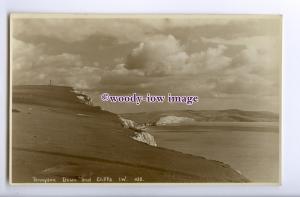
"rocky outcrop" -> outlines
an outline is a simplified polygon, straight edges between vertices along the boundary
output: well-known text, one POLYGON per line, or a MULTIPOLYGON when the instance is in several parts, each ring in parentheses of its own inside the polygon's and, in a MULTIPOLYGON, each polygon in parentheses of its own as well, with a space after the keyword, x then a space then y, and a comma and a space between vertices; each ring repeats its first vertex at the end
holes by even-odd
POLYGON ((133 130, 135 131, 142 132, 147 130, 147 127, 143 124, 139 124, 131 120, 120 117, 119 117, 121 121, 121 123, 124 128, 128 128, 133 130))
POLYGON ((137 141, 145 143, 149 145, 154 146, 155 146, 156 148, 157 144, 153 136, 147 132, 135 132, 134 134, 136 135, 132 136, 132 140, 133 139, 137 141))
POLYGON ((132 129, 133 130, 137 132, 134 132, 134 136, 132 136, 132 140, 133 139, 137 141, 145 143, 152 146, 157 146, 157 144, 153 136, 147 132, 147 128, 145 124, 139 124, 131 120, 120 117, 121 123, 124 128, 132 129))
POLYGON ((72 90, 72 93, 73 91, 76 95, 77 99, 79 99, 81 103, 85 104, 93 106, 91 105, 93 105, 93 101, 92 100, 89 96, 78 90, 72 90))

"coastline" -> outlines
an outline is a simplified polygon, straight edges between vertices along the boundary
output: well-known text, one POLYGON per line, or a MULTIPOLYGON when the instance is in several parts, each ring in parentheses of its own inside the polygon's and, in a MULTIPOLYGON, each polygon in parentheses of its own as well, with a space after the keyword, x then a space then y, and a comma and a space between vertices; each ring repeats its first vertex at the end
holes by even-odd
POLYGON ((111 177, 114 183, 199 183, 219 183, 223 182, 244 183, 249 182, 246 178, 235 171, 229 166, 222 163, 167 149, 154 147, 131 139, 135 131, 123 128, 117 115, 80 102, 70 87, 48 86, 13 86, 13 103, 12 108, 19 112, 12 112, 12 144, 11 183, 32 183, 32 177, 43 178, 51 178, 56 177, 60 183, 62 177, 70 177, 76 179, 92 177, 91 182, 97 183, 97 177, 111 177), (80 116, 76 114, 83 114, 88 116, 80 116), (118 179, 126 176, 126 179, 118 179), (142 180, 137 178, 142 176, 142 180))

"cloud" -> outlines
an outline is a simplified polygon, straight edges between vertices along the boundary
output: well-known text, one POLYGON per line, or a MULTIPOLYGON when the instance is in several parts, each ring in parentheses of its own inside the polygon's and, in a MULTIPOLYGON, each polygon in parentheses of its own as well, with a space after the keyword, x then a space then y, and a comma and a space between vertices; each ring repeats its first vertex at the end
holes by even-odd
POLYGON ((126 68, 130 70, 134 69, 143 71, 146 76, 161 76, 168 75, 181 72, 186 64, 188 58, 188 54, 184 50, 183 46, 181 46, 179 42, 171 35, 156 35, 146 39, 145 41, 140 43, 138 47, 132 50, 126 61, 126 68))
POLYGON ((263 95, 278 95, 280 78, 281 53, 280 48, 280 36, 258 36, 238 37, 234 39, 210 38, 202 38, 202 41, 218 44, 223 44, 227 46, 236 45, 244 46, 245 47, 232 57, 232 62, 229 69, 225 70, 224 75, 217 80, 218 91, 229 94, 254 94, 262 96, 263 95))
POLYGON ((214 72, 215 73, 225 69, 229 66, 232 60, 230 57, 225 56, 224 52, 227 48, 226 46, 222 45, 218 45, 217 47, 213 48, 209 48, 205 51, 199 52, 201 53, 196 53, 192 54, 189 61, 190 61, 191 65, 194 65, 192 73, 200 73, 198 72, 206 73, 210 73, 214 72))
POLYGON ((101 85, 109 85, 107 86, 114 85, 121 85, 123 88, 127 86, 134 86, 140 83, 142 83, 146 80, 141 71, 135 70, 128 70, 125 66, 124 64, 118 64, 116 65, 111 67, 106 70, 102 73, 102 78, 101 85))
POLYGON ((97 34, 100 34, 106 36, 111 36, 117 38, 120 43, 127 42, 132 42, 143 39, 148 31, 152 32, 152 28, 148 28, 144 25, 142 26, 138 24, 135 19, 129 20, 121 20, 114 18, 104 18, 100 19, 94 18, 79 18, 75 19, 67 18, 34 18, 22 19, 16 18, 13 22, 13 28, 14 30, 13 35, 17 38, 21 37, 34 36, 42 36, 56 38, 63 41, 68 42, 76 42, 84 40, 90 36, 97 34))
MULTIPOLYGON (((12 53, 12 60, 13 58, 12 67, 12 71, 13 83, 15 84, 30 83, 32 79, 31 72, 31 70, 34 70, 36 58, 42 55, 42 51, 41 51, 39 46, 38 46, 15 39, 13 39, 12 42, 13 43, 12 48, 13 46, 12 53)), ((43 73, 39 73, 42 75, 43 77, 43 73)))
POLYGON ((48 84, 50 79, 55 85, 67 85, 72 86, 78 88, 88 88, 95 87, 99 82, 101 78, 100 74, 102 70, 96 65, 98 64, 87 65, 83 62, 80 55, 65 53, 60 54, 56 55, 52 55, 44 54, 41 47, 30 44, 14 39, 13 42, 13 85, 26 84, 48 84))
POLYGON ((17 18, 13 19, 14 36, 18 38, 20 37, 35 36, 42 36, 55 38, 67 42, 77 42, 83 40, 92 35, 99 34, 106 36, 111 36, 117 38, 120 43, 125 42, 138 42, 143 40, 147 35, 155 33, 155 34, 168 28, 179 27, 187 27, 211 24, 226 24, 229 20, 214 19, 205 17, 204 20, 200 20, 194 17, 188 18, 178 18, 174 19, 166 17, 160 18, 161 17, 146 18, 140 19, 137 17, 132 17, 117 17, 109 18, 105 17, 101 18, 84 18, 86 17, 72 18, 65 17, 57 18, 17 18))
POLYGON ((126 65, 125 67, 130 70, 138 70, 143 72, 145 76, 161 76, 174 75, 195 74, 219 71, 223 69, 229 65, 231 61, 231 58, 225 56, 224 53, 227 48, 223 45, 219 45, 214 48, 208 48, 207 50, 196 53, 188 54, 185 49, 175 37, 171 35, 156 35, 149 38, 139 44, 139 46, 132 50, 130 54, 127 58, 125 63, 126 65))
POLYGON ((143 17, 133 16, 128 16, 92 17, 78 16, 75 18, 60 16, 62 17, 52 17, 54 18, 40 16, 39 18, 13 18, 13 35, 17 38, 31 36, 42 36, 55 38, 67 42, 73 42, 85 40, 88 37, 96 34, 106 36, 111 36, 117 39, 119 43, 134 42, 139 42, 143 40, 150 34, 165 34, 172 33, 172 31, 181 30, 186 34, 187 32, 195 38, 198 36, 210 36, 222 35, 226 37, 238 34, 240 35, 272 33, 278 31, 278 16, 250 16, 244 17, 232 15, 225 16, 223 15, 186 15, 183 17, 166 15, 166 16, 148 16, 143 17))
POLYGON ((50 79, 57 85, 65 85, 83 89, 89 89, 97 93, 104 91, 116 94, 141 93, 149 92, 164 95, 168 92, 180 95, 197 95, 211 105, 213 100, 218 107, 225 101, 234 105, 240 99, 239 103, 248 102, 249 106, 254 106, 254 101, 263 100, 261 107, 267 100, 274 102, 274 97, 278 95, 280 66, 280 36, 273 32, 275 28, 274 24, 268 25, 268 20, 253 19, 249 20, 239 19, 235 17, 213 16, 196 18, 191 15, 184 18, 171 18, 121 19, 97 18, 81 19, 62 18, 50 19, 13 19, 13 61, 12 65, 13 73, 13 84, 48 84, 50 79))

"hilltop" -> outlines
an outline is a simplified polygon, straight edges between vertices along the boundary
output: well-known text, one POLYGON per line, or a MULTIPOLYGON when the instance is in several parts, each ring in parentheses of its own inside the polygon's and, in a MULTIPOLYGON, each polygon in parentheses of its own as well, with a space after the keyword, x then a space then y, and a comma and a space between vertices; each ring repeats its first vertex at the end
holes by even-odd
POLYGON ((135 131, 122 127, 119 116, 95 106, 89 105, 89 98, 69 87, 57 86, 35 86, 14 86, 12 92, 12 108, 10 113, 12 117, 11 140, 12 153, 11 164, 12 171, 11 178, 12 183, 53 182, 54 179, 58 182, 80 182, 84 181, 91 182, 133 182, 137 181, 142 182, 249 182, 246 178, 237 172, 228 165, 218 161, 211 160, 201 157, 152 146, 132 139, 135 131))

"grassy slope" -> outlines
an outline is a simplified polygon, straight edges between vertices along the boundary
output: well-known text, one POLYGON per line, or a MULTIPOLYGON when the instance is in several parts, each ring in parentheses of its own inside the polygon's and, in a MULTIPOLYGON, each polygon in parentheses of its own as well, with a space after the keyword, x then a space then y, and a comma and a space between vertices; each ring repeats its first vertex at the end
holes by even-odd
POLYGON ((134 177, 142 176, 145 182, 247 182, 246 178, 234 171, 231 167, 220 162, 177 152, 161 148, 156 148, 130 139, 133 131, 122 128, 117 115, 106 111, 80 103, 70 87, 46 86, 17 86, 13 88, 12 123, 12 182, 16 183, 27 182, 32 182, 32 177, 55 177, 59 182, 63 176, 80 180, 80 177, 92 177, 94 183, 97 177, 111 176, 114 182, 118 182, 118 177, 127 176, 126 182, 133 182, 134 177), (89 116, 81 116, 77 114, 84 114, 89 116))
POLYGON ((277 114, 271 112, 263 111, 245 111, 234 109, 230 109, 228 110, 201 110, 197 111, 191 110, 181 110, 161 111, 147 112, 135 113, 131 113, 121 114, 122 117, 130 119, 135 121, 139 123, 153 123, 158 121, 161 117, 168 116, 172 116, 187 117, 195 119, 196 121, 207 122, 215 122, 213 121, 220 122, 278 122, 279 118, 277 114))

